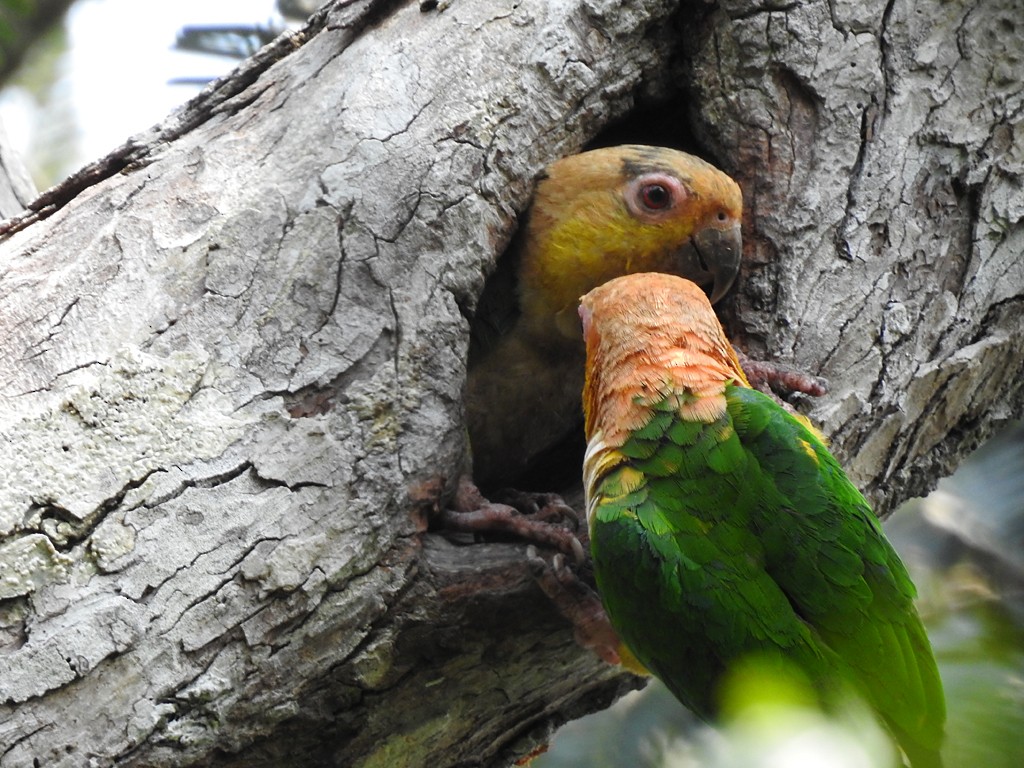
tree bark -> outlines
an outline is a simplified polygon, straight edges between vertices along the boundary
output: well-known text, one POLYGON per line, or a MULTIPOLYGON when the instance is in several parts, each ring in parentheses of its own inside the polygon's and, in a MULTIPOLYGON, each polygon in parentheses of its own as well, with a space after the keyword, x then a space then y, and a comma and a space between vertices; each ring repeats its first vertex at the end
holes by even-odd
POLYGON ((542 165, 599 136, 693 145, 738 177, 745 188, 748 220, 745 273, 723 316, 747 350, 827 375, 834 390, 807 409, 881 510, 924 489, 999 423, 1021 412, 1024 177, 1019 2, 773 4, 590 0, 454 3, 439 13, 408 2, 338 0, 297 33, 284 36, 177 113, 31 205, 31 213, 0 226, 0 392, 0 765, 501 766, 531 750, 565 719, 603 706, 636 681, 584 653, 534 584, 520 545, 454 542, 425 529, 430 512, 463 468, 462 394, 470 317, 487 275, 508 242, 542 165))
POLYGON ((772 359, 790 360, 831 380, 833 392, 811 411, 855 480, 882 513, 909 496, 924 494, 997 427, 1021 413, 1024 351, 1024 191, 1024 84, 1019 76, 1024 59, 1024 4, 1020 0, 931 2, 833 0, 805 3, 721 2, 685 34, 686 74, 699 137, 743 184, 750 226, 744 273, 733 307, 735 336, 749 348, 772 359))

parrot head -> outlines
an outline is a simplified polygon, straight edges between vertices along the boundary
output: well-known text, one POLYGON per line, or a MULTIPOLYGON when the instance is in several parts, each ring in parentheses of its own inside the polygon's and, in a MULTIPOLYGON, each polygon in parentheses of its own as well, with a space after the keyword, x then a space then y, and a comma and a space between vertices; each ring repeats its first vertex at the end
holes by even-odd
POLYGON ((605 445, 621 445, 631 432, 641 427, 649 418, 652 405, 670 398, 680 414, 688 420, 710 422, 719 417, 726 407, 724 389, 731 381, 749 386, 734 351, 704 292, 694 282, 672 275, 657 273, 639 273, 616 278, 594 289, 580 299, 579 311, 586 348, 586 375, 583 396, 586 435, 589 441, 599 423, 607 432, 601 436, 605 445))
POLYGON ((636 272, 662 272, 683 276, 702 286, 714 303, 728 291, 738 273, 741 254, 742 195, 739 187, 729 176, 693 155, 662 147, 627 145, 594 150, 561 159, 550 166, 538 184, 525 235, 520 286, 522 311, 526 318, 555 318, 559 332, 577 339, 576 305, 580 295, 615 277, 636 272))

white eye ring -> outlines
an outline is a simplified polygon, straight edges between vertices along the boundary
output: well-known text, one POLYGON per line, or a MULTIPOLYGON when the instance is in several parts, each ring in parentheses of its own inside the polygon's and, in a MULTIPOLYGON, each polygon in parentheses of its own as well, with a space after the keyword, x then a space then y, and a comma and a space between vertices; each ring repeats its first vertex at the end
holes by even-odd
POLYGON ((678 207, 680 203, 689 196, 689 192, 678 179, 665 173, 654 172, 645 174, 634 179, 627 185, 626 196, 627 206, 634 216, 644 220, 653 221, 659 220, 678 207))

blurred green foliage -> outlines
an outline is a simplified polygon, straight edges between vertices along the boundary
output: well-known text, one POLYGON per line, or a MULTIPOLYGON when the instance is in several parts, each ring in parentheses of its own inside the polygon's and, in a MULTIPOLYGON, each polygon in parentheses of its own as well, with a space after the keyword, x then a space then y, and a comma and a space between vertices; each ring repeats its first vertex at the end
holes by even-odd
POLYGON ((61 22, 64 13, 74 0, 0 0, 0 83, 6 82, 22 60, 26 52, 35 41, 61 22))

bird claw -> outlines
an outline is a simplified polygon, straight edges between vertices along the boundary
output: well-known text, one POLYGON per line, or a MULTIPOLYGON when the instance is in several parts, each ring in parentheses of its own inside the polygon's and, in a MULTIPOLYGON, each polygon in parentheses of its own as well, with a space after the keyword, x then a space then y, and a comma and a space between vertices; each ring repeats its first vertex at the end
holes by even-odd
POLYGON ((784 397, 796 393, 802 393, 814 397, 821 397, 828 393, 829 387, 827 380, 784 364, 760 360, 755 360, 736 349, 741 367, 752 387, 766 393, 784 397))
POLYGON ((443 509, 439 516, 443 527, 450 530, 479 534, 502 534, 556 549, 572 557, 577 564, 586 560, 584 546, 572 531, 550 521, 555 517, 572 520, 574 529, 578 527, 578 515, 554 494, 529 494, 516 491, 503 491, 504 497, 524 503, 526 512, 516 506, 487 500, 469 478, 463 478, 456 493, 454 509, 443 509))
POLYGON ((539 555, 536 547, 530 546, 527 550, 527 555, 535 580, 557 609, 573 626, 575 640, 580 646, 591 650, 606 662, 616 665, 622 663, 619 650, 621 643, 617 634, 612 627, 599 596, 593 589, 579 578, 561 554, 554 555, 550 563, 539 555))
POLYGON ((578 513, 571 507, 558 495, 553 493, 531 492, 525 492, 510 488, 503 488, 493 495, 492 500, 513 507, 523 515, 551 524, 568 524, 574 531, 579 529, 580 521, 578 513))
POLYGON ((579 577, 569 563, 581 566, 586 562, 586 552, 579 538, 569 530, 550 521, 554 519, 571 521, 578 528, 579 516, 555 494, 532 494, 506 490, 501 491, 497 496, 516 505, 497 503, 486 499, 471 480, 462 477, 455 498, 455 509, 444 509, 438 514, 445 529, 479 534, 496 533, 514 536, 530 542, 525 553, 533 577, 558 610, 574 626, 574 637, 580 646, 592 650, 601 658, 611 664, 620 664, 620 640, 612 627, 597 592, 579 577), (559 550, 549 561, 539 554, 538 545, 559 550))

